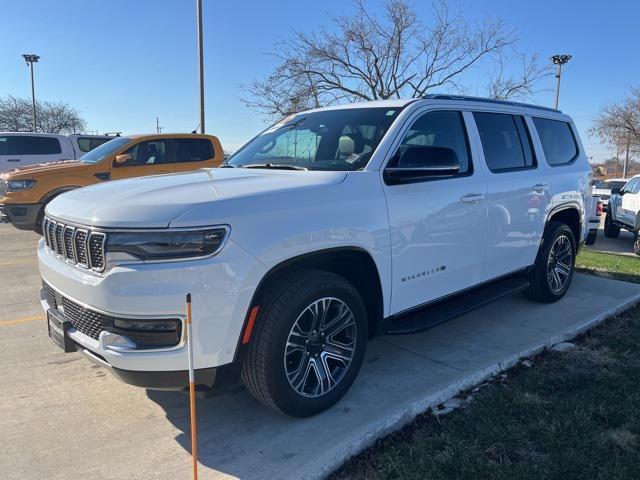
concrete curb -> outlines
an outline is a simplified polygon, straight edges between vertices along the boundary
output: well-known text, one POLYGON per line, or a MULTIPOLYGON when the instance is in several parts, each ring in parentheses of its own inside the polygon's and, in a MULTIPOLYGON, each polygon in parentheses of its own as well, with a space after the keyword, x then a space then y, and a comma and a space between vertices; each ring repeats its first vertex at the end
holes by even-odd
POLYGON ((337 439, 333 447, 329 452, 320 455, 312 462, 307 463, 290 477, 309 480, 324 479, 352 457, 374 444, 376 440, 400 429, 414 420, 417 416, 455 396, 461 392, 472 388, 501 372, 518 364, 521 359, 534 356, 558 343, 570 340, 600 324, 607 319, 615 316, 629 309, 640 302, 640 293, 621 304, 593 316, 579 326, 551 337, 545 342, 523 350, 487 367, 467 375, 441 389, 436 392, 423 397, 415 397, 398 406, 392 414, 383 419, 377 419, 363 428, 358 439, 341 442, 337 439))

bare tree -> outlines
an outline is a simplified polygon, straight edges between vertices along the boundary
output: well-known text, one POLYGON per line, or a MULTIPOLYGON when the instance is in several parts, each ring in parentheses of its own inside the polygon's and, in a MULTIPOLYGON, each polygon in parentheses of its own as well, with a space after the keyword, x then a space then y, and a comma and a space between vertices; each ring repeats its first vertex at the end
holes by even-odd
MULTIPOLYGON (((79 115, 77 111, 64 102, 46 102, 36 101, 37 131, 49 133, 63 134, 82 133, 86 128, 86 123, 79 115)), ((32 104, 30 100, 18 98, 11 96, 0 98, 0 131, 19 132, 33 131, 32 104)))
POLYGON ((522 65, 522 70, 516 75, 511 75, 507 76, 505 72, 505 58, 499 58, 498 63, 498 67, 495 73, 489 76, 489 80, 487 87, 489 97, 499 99, 507 99, 523 97, 529 98, 540 91, 537 87, 540 80, 552 74, 553 68, 551 65, 541 67, 538 63, 538 55, 535 54, 530 57, 520 53, 519 57, 522 65))
MULTIPOLYGON (((425 25, 418 18, 413 8, 404 0, 386 0, 381 18, 370 13, 365 0, 355 0, 355 12, 349 16, 331 17, 332 28, 310 33, 294 32, 292 38, 279 43, 274 54, 279 62, 271 74, 244 87, 248 95, 243 100, 247 105, 271 116, 278 117, 309 108, 349 101, 360 101, 407 97, 420 97, 437 88, 447 88, 456 92, 463 91, 464 73, 486 61, 493 63, 505 61, 507 50, 512 48, 517 40, 516 33, 499 20, 487 18, 477 25, 466 21, 461 11, 452 11, 445 0, 436 0, 433 4, 433 20, 431 25, 425 25)), ((547 74, 547 69, 538 69, 535 57, 529 60, 523 59, 524 73, 517 79, 504 77, 501 70, 498 80, 492 81, 490 90, 503 99, 533 93, 533 85, 547 74)))
POLYGON ((640 87, 631 87, 629 96, 621 102, 607 105, 602 108, 599 114, 595 119, 589 133, 592 136, 599 138, 602 143, 616 149, 616 159, 622 150, 625 154, 623 174, 628 174, 628 164, 631 157, 640 152, 640 87))

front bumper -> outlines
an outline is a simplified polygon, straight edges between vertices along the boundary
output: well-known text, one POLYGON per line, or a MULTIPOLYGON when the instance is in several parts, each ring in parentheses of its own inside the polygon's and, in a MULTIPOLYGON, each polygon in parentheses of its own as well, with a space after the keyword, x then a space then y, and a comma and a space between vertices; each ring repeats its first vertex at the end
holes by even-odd
POLYGON ((17 229, 36 231, 38 220, 43 204, 0 204, 0 219, 12 223, 17 229))
MULTIPOLYGON (((39 267, 43 281, 59 294, 75 303, 106 316, 125 318, 184 318, 186 293, 191 293, 192 297, 194 367, 202 385, 209 386, 219 375, 218 369, 233 364, 241 332, 255 287, 265 270, 263 264, 229 240, 219 255, 207 259, 115 266, 101 275, 70 264, 50 250, 41 241, 38 250, 39 267)), ((131 384, 153 388, 182 388, 185 384, 188 362, 185 335, 176 346, 150 349, 120 348, 110 343, 112 339, 104 332, 90 336, 72 327, 68 334, 74 343, 92 359, 111 369, 115 375, 131 384)), ((50 308, 43 291, 41 300, 44 310, 50 308)))

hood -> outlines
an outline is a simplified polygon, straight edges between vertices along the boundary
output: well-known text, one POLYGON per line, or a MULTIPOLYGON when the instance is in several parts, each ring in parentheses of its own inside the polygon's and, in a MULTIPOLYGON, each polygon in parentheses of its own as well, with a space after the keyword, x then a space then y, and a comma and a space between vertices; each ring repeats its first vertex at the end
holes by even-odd
POLYGON ((69 173, 73 170, 83 169, 88 165, 76 160, 62 160, 60 161, 31 165, 17 168, 13 170, 2 173, 1 178, 7 180, 16 180, 29 179, 38 176, 52 174, 57 174, 61 172, 69 173))
MULTIPOLYGON (((165 228, 176 218, 193 209, 229 201, 239 198, 246 200, 254 196, 258 202, 263 196, 290 190, 315 188, 340 183, 346 176, 348 172, 297 171, 233 168, 213 168, 184 173, 162 175, 107 182, 71 191, 57 197, 47 206, 46 213, 59 219, 83 225, 110 228, 165 228)), ((210 222, 215 223, 216 219, 212 218, 210 222)))

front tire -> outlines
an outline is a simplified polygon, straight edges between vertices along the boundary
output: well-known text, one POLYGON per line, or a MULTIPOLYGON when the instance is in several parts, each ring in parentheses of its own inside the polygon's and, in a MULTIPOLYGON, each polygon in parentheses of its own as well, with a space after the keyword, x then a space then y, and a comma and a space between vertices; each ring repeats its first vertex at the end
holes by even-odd
POLYGON ((640 256, 640 229, 637 229, 635 233, 633 248, 635 254, 640 256))
POLYGON ((268 407, 296 417, 307 417, 327 409, 336 403, 348 390, 355 379, 363 361, 368 336, 366 309, 355 287, 342 277, 327 272, 307 270, 290 274, 275 283, 262 298, 260 309, 251 340, 243 357, 242 378, 245 385, 253 396, 268 407))
POLYGON ((604 229, 604 233, 607 238, 618 238, 620 231, 620 227, 614 224, 611 219, 611 216, 608 212, 605 219, 604 229))
POLYGON ((585 245, 592 245, 596 242, 597 236, 597 229, 593 229, 589 231, 585 240, 585 245))
POLYGON ((571 283, 575 266, 576 244, 572 230, 565 223, 552 221, 547 226, 542 244, 529 278, 529 287, 526 292, 527 296, 539 302, 548 303, 554 302, 562 298, 566 293, 571 283))

